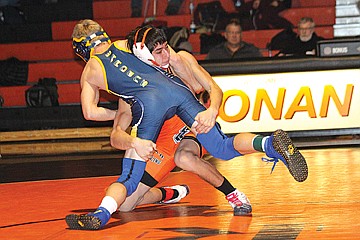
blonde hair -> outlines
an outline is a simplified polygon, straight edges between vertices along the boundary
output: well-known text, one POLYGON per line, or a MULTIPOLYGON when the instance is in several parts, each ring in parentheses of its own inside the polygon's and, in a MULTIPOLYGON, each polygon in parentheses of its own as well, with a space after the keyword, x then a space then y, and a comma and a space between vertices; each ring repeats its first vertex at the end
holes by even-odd
MULTIPOLYGON (((80 38, 89 36, 94 33, 101 31, 103 31, 102 27, 96 22, 90 19, 86 19, 84 20, 80 20, 75 26, 73 30, 72 37, 73 38, 80 38)), ((91 40, 91 42, 92 42, 96 41, 105 37, 106 36, 100 35, 91 40)))

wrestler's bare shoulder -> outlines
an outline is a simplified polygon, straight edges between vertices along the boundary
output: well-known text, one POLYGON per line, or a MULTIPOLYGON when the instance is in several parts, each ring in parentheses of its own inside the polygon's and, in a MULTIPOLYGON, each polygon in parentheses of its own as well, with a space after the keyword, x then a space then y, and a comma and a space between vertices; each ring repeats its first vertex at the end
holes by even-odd
POLYGON ((202 92, 204 89, 197 76, 197 72, 199 71, 200 67, 197 61, 193 55, 185 51, 179 51, 179 52, 169 55, 174 58, 173 62, 175 67, 175 72, 179 73, 179 74, 182 80, 193 92, 198 93, 202 92), (176 66, 180 66, 182 65, 189 69, 188 70, 182 72, 186 74, 184 75, 180 74, 182 73, 181 71, 179 72, 176 70, 176 66))
POLYGON ((87 75, 92 75, 96 74, 100 71, 101 73, 101 66, 99 62, 94 58, 90 58, 90 59, 85 66, 84 71, 87 75))
POLYGON ((97 86, 101 89, 105 89, 104 78, 102 69, 100 64, 95 58, 91 58, 87 63, 85 66, 82 74, 81 81, 85 81, 89 83, 97 86))
POLYGON ((119 49, 127 52, 129 51, 127 45, 127 40, 118 40, 114 42, 114 45, 119 49))

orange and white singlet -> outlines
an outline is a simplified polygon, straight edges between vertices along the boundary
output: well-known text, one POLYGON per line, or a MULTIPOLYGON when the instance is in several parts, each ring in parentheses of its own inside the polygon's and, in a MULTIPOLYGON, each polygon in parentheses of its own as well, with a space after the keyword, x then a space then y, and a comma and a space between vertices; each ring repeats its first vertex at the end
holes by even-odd
POLYGON ((174 169, 175 165, 174 160, 174 155, 179 144, 185 135, 193 135, 190 131, 188 127, 183 123, 179 117, 175 116, 170 119, 165 121, 164 125, 161 129, 159 136, 156 142, 157 148, 157 153, 155 153, 152 159, 148 161, 146 167, 145 171, 151 175, 156 181, 160 182, 164 177, 168 175, 170 171, 174 169))

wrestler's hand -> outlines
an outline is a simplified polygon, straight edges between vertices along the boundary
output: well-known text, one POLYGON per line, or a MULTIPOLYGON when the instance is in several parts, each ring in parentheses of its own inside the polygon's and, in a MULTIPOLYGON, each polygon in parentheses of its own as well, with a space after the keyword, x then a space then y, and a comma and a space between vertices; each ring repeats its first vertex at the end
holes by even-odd
POLYGON ((217 115, 218 112, 213 110, 212 108, 208 108, 208 109, 197 114, 197 115, 195 118, 196 122, 198 123, 195 127, 196 132, 199 133, 208 133, 215 124, 217 115))
POLYGON ((156 144, 149 140, 139 139, 141 138, 135 138, 134 143, 134 148, 137 154, 143 159, 147 161, 148 160, 152 158, 154 153, 157 149, 156 148, 156 144))

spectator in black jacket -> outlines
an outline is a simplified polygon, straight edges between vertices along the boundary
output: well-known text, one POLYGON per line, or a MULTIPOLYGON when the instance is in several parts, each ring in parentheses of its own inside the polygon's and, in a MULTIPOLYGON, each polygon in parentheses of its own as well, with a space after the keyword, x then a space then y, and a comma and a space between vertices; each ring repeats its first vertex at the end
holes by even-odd
POLYGON ((323 37, 319 36, 315 33, 315 23, 313 19, 309 17, 304 17, 299 20, 298 26, 298 34, 296 38, 287 43, 285 48, 280 51, 281 52, 279 56, 284 56, 282 55, 289 56, 312 56, 316 54, 316 50, 317 42, 324 39, 323 37))
POLYGON ((208 52, 206 59, 231 59, 244 58, 263 57, 259 49, 253 45, 249 43, 242 41, 242 31, 240 23, 238 19, 231 19, 227 25, 225 30, 225 34, 224 34, 226 41, 217 45, 208 52))

